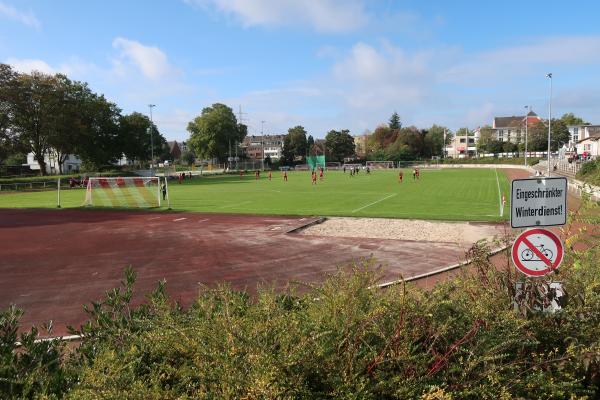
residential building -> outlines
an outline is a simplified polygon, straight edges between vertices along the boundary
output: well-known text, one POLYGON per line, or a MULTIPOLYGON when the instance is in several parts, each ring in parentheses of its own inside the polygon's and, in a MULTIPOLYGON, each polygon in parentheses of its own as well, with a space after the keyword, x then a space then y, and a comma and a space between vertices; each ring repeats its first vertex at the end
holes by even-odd
POLYGON ((580 140, 576 143, 577 154, 588 157, 594 158, 598 158, 600 155, 600 131, 580 140))
POLYGON ((529 128, 530 127, 542 120, 535 112, 531 111, 525 116, 494 117, 492 127, 495 134, 495 139, 504 142, 520 143, 525 141, 525 122, 529 128))
POLYGON ((177 141, 168 141, 167 143, 169 147, 170 154, 174 161, 175 160, 180 159, 183 152, 181 149, 180 144, 179 145, 177 141))
POLYGON ((270 156, 271 159, 279 159, 281 156, 283 148, 283 142, 285 138, 285 135, 267 135, 259 136, 251 135, 245 137, 241 146, 248 158, 259 160, 265 157, 270 156))
POLYGON ((355 150, 356 156, 360 158, 364 158, 366 155, 367 147, 367 143, 369 135, 367 134, 362 134, 364 135, 353 136, 355 146, 355 150))
POLYGON ((586 125, 570 125, 567 127, 569 131, 570 135, 569 147, 575 147, 580 141, 590 137, 596 136, 600 134, 600 125, 584 124, 586 125))
MULTIPOLYGON (((69 154, 63 163, 62 173, 67 174, 79 172, 81 165, 82 161, 79 157, 75 155, 69 154)), ((59 172, 58 158, 54 152, 55 151, 50 151, 45 154, 44 159, 46 163, 46 174, 58 174, 59 172)), ((31 170, 36 171, 40 171, 40 166, 33 153, 27 153, 27 164, 31 170)))
POLYGON ((446 156, 454 158, 460 158, 468 156, 472 156, 476 155, 476 144, 479 136, 473 135, 461 135, 459 136, 454 136, 451 142, 446 148, 446 156))

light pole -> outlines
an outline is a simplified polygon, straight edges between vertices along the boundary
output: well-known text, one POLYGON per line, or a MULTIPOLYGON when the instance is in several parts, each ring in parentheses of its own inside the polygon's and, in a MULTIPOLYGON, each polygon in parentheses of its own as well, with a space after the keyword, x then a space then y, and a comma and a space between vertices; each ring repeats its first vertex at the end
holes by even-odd
POLYGON ((546 76, 550 79, 550 88, 549 107, 548 128, 548 158, 547 156, 548 161, 547 172, 547 176, 550 177, 550 161, 551 139, 551 128, 552 106, 552 88, 553 84, 552 77, 552 73, 548 73, 546 76))
POLYGON ((150 128, 151 148, 151 173, 153 177, 154 175, 154 168, 153 170, 154 162, 153 141, 153 126, 152 109, 157 105, 153 104, 149 104, 150 118, 151 124, 149 130, 150 128))
POLYGON ((524 166, 527 167, 527 161, 528 141, 528 115, 530 108, 530 106, 526 105, 525 108, 527 110, 525 118, 525 143, 524 166))
POLYGON ((261 140, 262 156, 261 161, 262 159, 262 169, 264 172, 264 157, 265 159, 264 152, 264 123, 267 121, 261 120, 261 140))

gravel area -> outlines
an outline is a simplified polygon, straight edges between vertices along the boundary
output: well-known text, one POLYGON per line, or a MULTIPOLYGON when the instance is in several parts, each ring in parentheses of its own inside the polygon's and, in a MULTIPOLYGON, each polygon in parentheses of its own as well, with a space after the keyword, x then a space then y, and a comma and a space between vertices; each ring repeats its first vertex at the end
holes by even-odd
POLYGON ((499 236, 503 233, 502 224, 458 222, 444 222, 417 220, 372 218, 343 218, 336 217, 328 219, 322 223, 310 226, 298 233, 305 235, 310 235, 340 237, 349 237, 372 238, 440 242, 444 242, 464 244, 472 244, 482 239, 492 240, 495 236, 499 236))

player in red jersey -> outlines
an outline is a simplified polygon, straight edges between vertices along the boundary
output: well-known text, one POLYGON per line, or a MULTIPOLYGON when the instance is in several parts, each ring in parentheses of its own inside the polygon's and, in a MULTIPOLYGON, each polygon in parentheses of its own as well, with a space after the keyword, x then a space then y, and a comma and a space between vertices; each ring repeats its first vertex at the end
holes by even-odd
POLYGON ((320 180, 322 181, 324 178, 323 168, 321 168, 320 171, 320 180))
POLYGON ((311 174, 311 176, 312 184, 316 185, 317 183, 317 176, 316 171, 313 170, 311 174))
POLYGON ((288 181, 287 171, 284 171, 283 177, 286 182, 288 181))
POLYGON ((403 171, 401 170, 400 169, 398 177, 399 181, 399 183, 402 183, 403 181, 403 171))
POLYGON ((270 170, 268 176, 269 181, 271 181, 272 177, 272 173, 270 170))

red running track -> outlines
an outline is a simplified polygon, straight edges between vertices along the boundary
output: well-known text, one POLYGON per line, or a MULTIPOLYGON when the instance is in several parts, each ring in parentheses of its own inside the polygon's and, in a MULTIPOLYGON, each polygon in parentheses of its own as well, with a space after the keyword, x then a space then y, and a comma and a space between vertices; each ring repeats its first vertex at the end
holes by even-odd
POLYGON ((21 329, 53 320, 56 335, 66 334, 66 324, 77 326, 85 320, 82 304, 102 298, 106 290, 118 286, 126 266, 132 265, 138 274, 135 302, 143 301, 145 295, 162 279, 166 279, 169 295, 188 306, 197 295, 201 284, 211 286, 225 281, 235 288, 253 291, 261 281, 283 290, 293 281, 317 283, 328 273, 336 272, 337 267, 372 255, 382 267, 382 278, 387 281, 435 270, 462 260, 466 248, 452 243, 306 236, 287 232, 317 220, 311 218, 229 215, 185 213, 104 211, 88 210, 30 210, 0 209, 0 309, 14 304, 25 310, 21 329))

